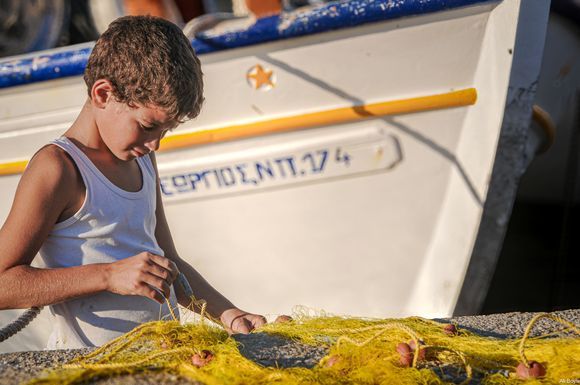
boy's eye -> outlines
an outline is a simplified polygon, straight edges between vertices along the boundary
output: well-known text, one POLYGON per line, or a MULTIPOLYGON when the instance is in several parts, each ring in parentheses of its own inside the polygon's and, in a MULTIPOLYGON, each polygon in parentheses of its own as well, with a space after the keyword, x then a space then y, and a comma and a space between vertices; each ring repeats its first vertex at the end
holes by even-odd
POLYGON ((160 126, 155 124, 151 125, 149 125, 142 123, 138 123, 140 129, 146 132, 151 132, 162 129, 162 135, 164 135, 168 132, 172 131, 178 126, 176 125, 171 127, 163 128, 160 126))
POLYGON ((153 126, 148 126, 141 124, 140 123, 140 128, 145 131, 152 131, 156 128, 153 126))

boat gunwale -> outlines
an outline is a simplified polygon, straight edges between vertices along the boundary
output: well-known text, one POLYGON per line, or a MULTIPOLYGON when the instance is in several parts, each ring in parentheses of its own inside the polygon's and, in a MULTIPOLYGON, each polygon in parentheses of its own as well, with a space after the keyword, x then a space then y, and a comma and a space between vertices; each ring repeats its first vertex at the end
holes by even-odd
MULTIPOLYGON (((305 12, 300 10, 279 15, 259 19, 247 28, 213 35, 208 32, 199 33, 190 43, 198 55, 261 44, 270 42, 359 26, 366 24, 406 17, 432 13, 485 3, 497 2, 501 0, 406 0, 399 2, 388 0, 375 1, 371 0, 352 0, 344 2, 332 2, 305 12)), ((0 89, 72 76, 77 76, 83 73, 94 42, 72 46, 68 49, 56 49, 56 52, 44 51, 0 59, 0 89)))

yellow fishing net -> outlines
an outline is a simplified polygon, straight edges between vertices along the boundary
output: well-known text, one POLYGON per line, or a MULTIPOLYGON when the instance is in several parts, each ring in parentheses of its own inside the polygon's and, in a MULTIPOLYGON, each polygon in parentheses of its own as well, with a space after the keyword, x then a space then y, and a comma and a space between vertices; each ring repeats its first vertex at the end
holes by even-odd
POLYGON ((238 343, 221 328, 200 318, 195 322, 182 325, 177 321, 161 321, 146 323, 102 347, 59 368, 46 373, 28 384, 79 384, 91 379, 127 374, 162 372, 176 374, 208 385, 223 384, 438 384, 448 383, 517 384, 523 383, 515 371, 519 364, 519 374, 538 374, 538 364, 545 372, 541 378, 529 378, 526 383, 564 383, 580 379, 580 331, 576 325, 550 314, 538 314, 530 323, 521 339, 497 339, 478 335, 433 321, 416 317, 401 319, 366 319, 329 316, 322 314, 314 315, 302 310, 294 314, 290 322, 268 324, 253 333, 266 333, 308 345, 328 347, 328 354, 312 368, 296 367, 287 368, 262 366, 240 354, 238 343), (561 324, 572 337, 558 337, 552 336, 529 337, 534 324, 539 318, 548 318, 561 324))

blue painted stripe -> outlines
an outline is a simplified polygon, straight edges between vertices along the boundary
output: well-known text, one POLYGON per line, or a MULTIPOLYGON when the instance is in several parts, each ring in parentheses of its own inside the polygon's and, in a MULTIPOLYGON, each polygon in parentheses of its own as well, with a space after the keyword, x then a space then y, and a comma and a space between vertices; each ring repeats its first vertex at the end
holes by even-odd
POLYGON ((30 83, 83 74, 86 65, 92 48, 84 48, 82 49, 70 50, 48 55, 40 53, 36 56, 30 58, 14 60, 4 60, 0 62, 0 88, 8 87, 30 83))
MULTIPOLYGON (((247 29, 215 35, 203 33, 192 41, 192 45, 198 54, 253 45, 266 42, 312 34, 407 16, 425 14, 464 6, 500 0, 352 0, 332 2, 308 12, 297 12, 261 19, 247 29)), ((18 60, 8 58, 0 61, 0 88, 8 87, 41 81, 82 74, 90 54, 91 48, 81 48, 50 54, 42 54, 18 60)))

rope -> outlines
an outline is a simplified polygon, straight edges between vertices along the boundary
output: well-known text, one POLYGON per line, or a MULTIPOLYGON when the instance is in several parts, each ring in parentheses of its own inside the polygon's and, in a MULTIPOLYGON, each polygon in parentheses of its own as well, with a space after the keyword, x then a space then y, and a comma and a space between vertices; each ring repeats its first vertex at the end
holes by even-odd
POLYGON ((188 310, 195 312, 197 306, 199 314, 200 314, 201 322, 206 318, 215 323, 221 324, 220 320, 214 318, 206 312, 207 302, 203 299, 197 299, 187 279, 183 273, 179 272, 177 280, 181 286, 184 291, 186 295, 191 301, 190 305, 188 306, 188 310))
POLYGON ((393 322, 388 324, 378 325, 371 327, 355 329, 354 332, 376 328, 380 329, 376 334, 370 337, 366 340, 362 342, 357 342, 349 337, 345 335, 340 336, 336 342, 337 348, 340 347, 341 342, 347 342, 352 344, 358 347, 362 347, 368 344, 383 334, 387 331, 393 329, 397 329, 401 330, 405 332, 411 337, 415 344, 416 348, 414 354, 412 363, 412 367, 416 367, 419 356, 420 344, 422 340, 411 328, 399 322, 393 322))
POLYGON ((42 309, 42 307, 32 307, 24 312, 20 317, 0 330, 0 342, 4 341, 17 333, 30 323, 40 312, 42 309))
POLYGON ((154 353, 143 358, 133 362, 105 363, 74 363, 61 365, 63 369, 91 369, 95 370, 102 369, 125 369, 139 366, 149 361, 153 360, 162 356, 179 354, 180 353, 186 353, 190 355, 195 353, 195 349, 188 347, 181 347, 175 349, 164 351, 154 353))
POLYGON ((518 351, 522 362, 528 368, 530 367, 529 363, 524 351, 525 349, 525 343, 529 336, 534 325, 539 319, 543 318, 547 318, 566 326, 580 336, 580 329, 574 324, 560 317, 547 313, 540 313, 532 318, 528 324, 526 328, 523 336, 520 342, 518 351))
MULTIPOLYGON (((84 357, 80 356, 72 360, 71 363, 79 361, 83 359, 90 359, 102 355, 102 360, 110 359, 114 357, 114 355, 130 344, 133 341, 129 339, 123 342, 119 343, 120 339, 118 338, 106 343, 92 352, 85 355, 84 357), (111 351, 107 354, 105 354, 106 350, 111 348, 111 351), (117 344, 117 346, 113 346, 117 344)), ((131 331, 131 335, 136 339, 143 335, 145 335, 151 327, 151 323, 145 323, 138 326, 131 331)))
POLYGON ((459 357, 465 369, 466 373, 466 379, 458 385, 466 385, 470 383, 472 379, 473 375, 473 369, 467 361, 465 355, 461 352, 457 350, 442 346, 428 346, 429 349, 433 351, 438 351, 449 352, 454 354, 459 357))
POLYGON ((165 298, 166 303, 173 321, 177 321, 178 320, 175 313, 173 307, 172 309, 172 304, 170 302, 169 298, 165 298))

